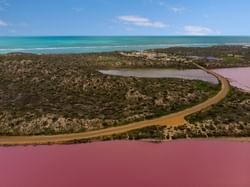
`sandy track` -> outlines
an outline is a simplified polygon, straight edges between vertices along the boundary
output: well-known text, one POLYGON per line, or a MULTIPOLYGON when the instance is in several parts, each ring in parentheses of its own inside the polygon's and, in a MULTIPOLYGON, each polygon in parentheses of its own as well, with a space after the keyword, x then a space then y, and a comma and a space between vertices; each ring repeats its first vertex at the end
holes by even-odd
POLYGON ((48 144, 65 143, 70 141, 86 139, 90 138, 94 138, 116 134, 124 133, 129 131, 151 126, 153 125, 166 126, 177 126, 186 124, 187 122, 184 118, 192 114, 208 109, 222 100, 226 97, 230 89, 229 82, 223 77, 216 73, 206 69, 198 65, 197 66, 201 69, 216 77, 220 81, 221 85, 221 89, 218 94, 202 103, 182 111, 171 114, 158 118, 150 120, 146 120, 144 121, 131 123, 131 124, 104 129, 87 132, 70 134, 66 134, 49 136, 0 136, 0 145, 18 145, 41 144, 48 144))

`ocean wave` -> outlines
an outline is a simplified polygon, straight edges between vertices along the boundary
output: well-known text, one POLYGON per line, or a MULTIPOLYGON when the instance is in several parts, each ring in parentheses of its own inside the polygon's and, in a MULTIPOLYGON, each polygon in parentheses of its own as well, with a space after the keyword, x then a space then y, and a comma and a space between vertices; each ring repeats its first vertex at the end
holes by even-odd
POLYGON ((79 46, 59 47, 44 47, 24 48, 0 48, 0 52, 23 52, 28 51, 32 52, 37 51, 62 51, 66 50, 83 49, 131 49, 142 49, 155 48, 160 47, 158 48, 167 47, 190 47, 194 46, 199 47, 207 46, 224 45, 237 45, 250 46, 250 43, 205 43, 179 43, 181 44, 175 43, 177 44, 150 44, 130 45, 117 45, 111 46, 113 45, 94 46, 79 46))

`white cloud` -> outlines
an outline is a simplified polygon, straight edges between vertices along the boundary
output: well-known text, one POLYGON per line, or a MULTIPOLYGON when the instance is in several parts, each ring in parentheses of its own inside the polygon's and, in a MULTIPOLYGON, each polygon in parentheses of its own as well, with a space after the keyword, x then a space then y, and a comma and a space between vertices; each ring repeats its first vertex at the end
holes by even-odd
POLYGON ((168 26, 162 22, 158 21, 151 21, 150 19, 143 17, 137 16, 133 16, 129 15, 127 16, 119 16, 118 19, 124 23, 126 24, 130 24, 138 26, 148 27, 157 28, 164 28, 168 26))
POLYGON ((170 5, 168 2, 164 1, 159 1, 156 3, 160 6, 164 7, 170 11, 176 13, 180 13, 188 9, 182 6, 170 5))
POLYGON ((178 7, 170 7, 171 10, 175 13, 183 12, 185 9, 186 8, 178 7))
POLYGON ((156 3, 160 6, 165 6, 166 4, 167 3, 163 1, 159 1, 156 3))
POLYGON ((7 27, 9 25, 7 23, 2 20, 0 20, 0 27, 7 27))
POLYGON ((210 35, 217 34, 219 33, 215 31, 210 28, 206 27, 199 26, 187 25, 189 26, 185 26, 184 29, 185 34, 192 35, 210 35))

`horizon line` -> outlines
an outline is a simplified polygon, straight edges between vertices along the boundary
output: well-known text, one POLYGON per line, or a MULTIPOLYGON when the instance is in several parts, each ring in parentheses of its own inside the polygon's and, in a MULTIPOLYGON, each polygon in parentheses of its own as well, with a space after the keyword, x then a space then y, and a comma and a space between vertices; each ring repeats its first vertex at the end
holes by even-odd
POLYGON ((0 37, 250 37, 250 35, 0 35, 0 37))

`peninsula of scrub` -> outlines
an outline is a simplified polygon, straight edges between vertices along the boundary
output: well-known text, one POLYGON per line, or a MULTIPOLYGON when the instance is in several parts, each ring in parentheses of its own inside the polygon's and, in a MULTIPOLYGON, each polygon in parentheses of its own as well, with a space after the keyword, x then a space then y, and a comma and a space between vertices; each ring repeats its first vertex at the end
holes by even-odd
MULTIPOLYGON (((219 85, 215 85, 201 81, 166 78, 157 79, 126 77, 119 77, 101 74, 98 69, 137 68, 179 68, 184 69, 197 68, 192 64, 196 63, 208 68, 235 67, 243 67, 250 66, 250 49, 242 46, 217 46, 206 48, 175 48, 151 50, 140 52, 113 52, 109 53, 40 55, 17 53, 9 54, 0 56, 0 135, 5 136, 50 135, 84 132, 116 126, 158 117, 188 108, 202 102, 215 95, 219 89, 219 85)), ((233 89, 228 97, 222 102, 206 112, 193 115, 187 119, 189 123, 183 126, 175 127, 169 126, 165 128, 154 126, 132 132, 134 139, 147 138, 154 138, 158 136, 168 139, 200 137, 227 136, 249 136, 249 107, 250 94, 233 89), (236 115, 239 110, 241 115, 236 115)), ((124 137, 132 139, 127 132, 124 137)), ((113 135, 121 138, 125 135, 113 135)))
POLYGON ((110 127, 120 124, 125 124, 146 119, 153 118, 178 111, 205 100, 212 95, 216 93, 218 86, 198 81, 190 81, 178 79, 152 79, 127 77, 117 77, 101 74, 97 70, 86 67, 84 63, 58 62, 47 61, 17 60, 5 60, 0 63, 0 135, 28 135, 70 133, 86 131, 110 127))

